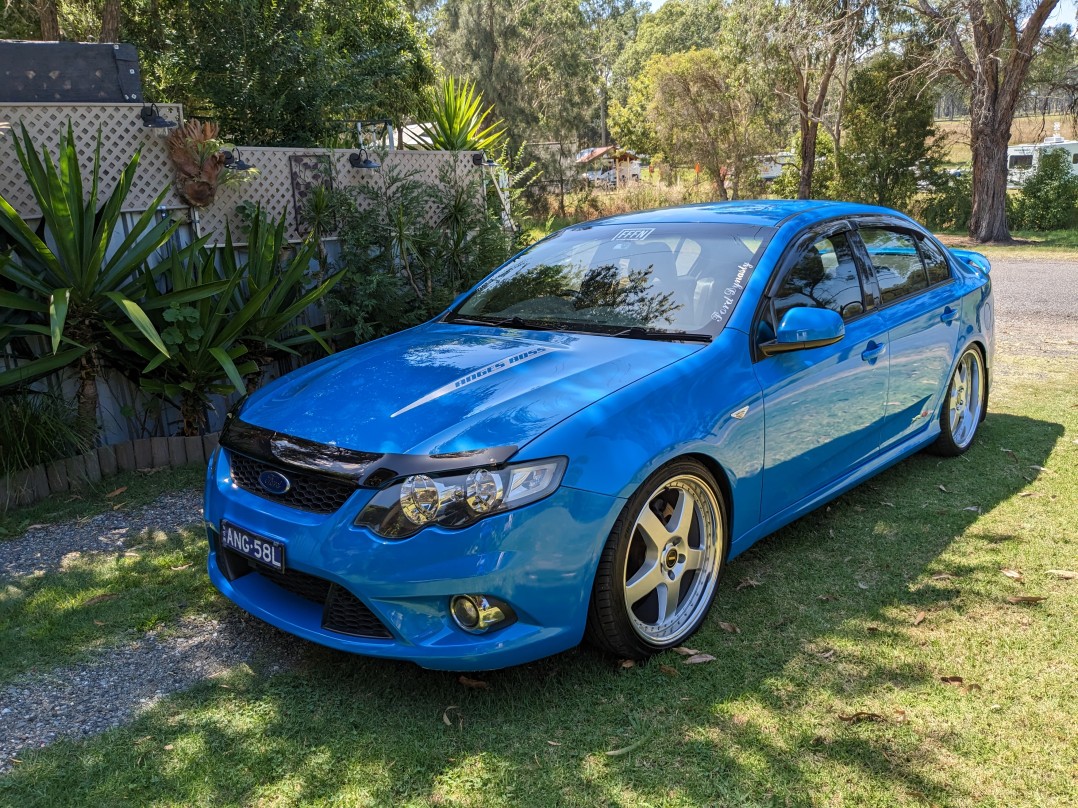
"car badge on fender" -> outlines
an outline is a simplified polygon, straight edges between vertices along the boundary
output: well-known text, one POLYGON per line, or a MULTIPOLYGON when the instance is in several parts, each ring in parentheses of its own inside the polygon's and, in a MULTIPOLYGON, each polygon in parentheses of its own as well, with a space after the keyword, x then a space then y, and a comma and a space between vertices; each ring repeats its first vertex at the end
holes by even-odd
POLYGON ((272 470, 266 470, 259 475, 258 481, 263 490, 274 495, 282 495, 288 492, 291 488, 291 481, 282 473, 272 470))

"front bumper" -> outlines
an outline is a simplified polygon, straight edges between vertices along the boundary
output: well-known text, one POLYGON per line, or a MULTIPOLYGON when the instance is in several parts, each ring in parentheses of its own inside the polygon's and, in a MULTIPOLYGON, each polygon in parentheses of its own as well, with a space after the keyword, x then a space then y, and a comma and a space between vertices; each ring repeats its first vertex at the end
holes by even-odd
POLYGON ((483 520, 464 530, 429 528, 406 540, 387 541, 352 523, 373 492, 359 489, 335 514, 321 515, 294 509, 255 495, 233 484, 227 451, 219 450, 208 466, 205 511, 210 542, 209 575, 216 588, 241 608, 285 631, 336 649, 372 656, 408 660, 427 668, 463 671, 493 669, 524 663, 571 648, 581 642, 597 559, 623 503, 621 499, 564 487, 540 502, 483 520), (274 574, 242 569, 239 577, 216 539, 222 519, 284 545, 287 572, 298 572, 344 588, 378 619, 388 637, 358 637, 324 627, 324 605, 296 587, 283 588, 274 574), (450 597, 468 592, 493 596, 510 604, 517 618, 510 626, 473 635, 457 627, 448 614, 450 597))

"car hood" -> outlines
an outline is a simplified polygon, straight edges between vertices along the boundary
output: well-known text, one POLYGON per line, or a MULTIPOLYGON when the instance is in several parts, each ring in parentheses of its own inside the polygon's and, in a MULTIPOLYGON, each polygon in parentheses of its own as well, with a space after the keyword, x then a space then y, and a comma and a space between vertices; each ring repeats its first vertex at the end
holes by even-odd
POLYGON ((242 411, 242 421, 312 441, 363 451, 390 453, 436 454, 524 444, 562 420, 608 394, 700 349, 703 345, 558 332, 541 332, 439 323, 432 323, 342 352, 279 379, 251 397, 242 411))

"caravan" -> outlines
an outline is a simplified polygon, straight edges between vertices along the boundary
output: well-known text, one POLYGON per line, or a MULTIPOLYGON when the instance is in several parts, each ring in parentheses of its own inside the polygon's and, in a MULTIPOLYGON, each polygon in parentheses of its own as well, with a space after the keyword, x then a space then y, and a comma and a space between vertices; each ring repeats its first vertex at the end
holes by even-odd
POLYGON ((1041 154, 1048 149, 1062 149, 1070 155, 1071 171, 1078 176, 1078 141, 1064 139, 1060 134, 1061 125, 1056 121, 1053 135, 1045 138, 1043 142, 1035 144, 1022 144, 1009 147, 1007 151, 1008 185, 1012 187, 1021 187, 1025 182, 1038 168, 1041 154))

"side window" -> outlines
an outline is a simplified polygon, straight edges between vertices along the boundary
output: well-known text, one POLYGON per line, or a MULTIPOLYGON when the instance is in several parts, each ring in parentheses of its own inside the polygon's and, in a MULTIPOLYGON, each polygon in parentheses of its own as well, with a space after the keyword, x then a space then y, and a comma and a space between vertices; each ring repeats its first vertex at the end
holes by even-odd
POLYGON ((927 239, 918 239, 918 244, 920 245, 930 284, 945 282, 951 278, 951 272, 946 259, 937 245, 927 239))
POLYGON ((846 233, 839 233, 828 237, 820 238, 803 251, 787 275, 774 300, 775 322, 779 322, 786 311, 795 307, 821 307, 836 311, 847 321, 865 312, 863 296, 856 265, 846 233))
POLYGON ((925 268, 919 255, 915 239, 912 235, 881 228, 864 228, 859 231, 876 273, 884 305, 926 288, 929 284, 925 268))

